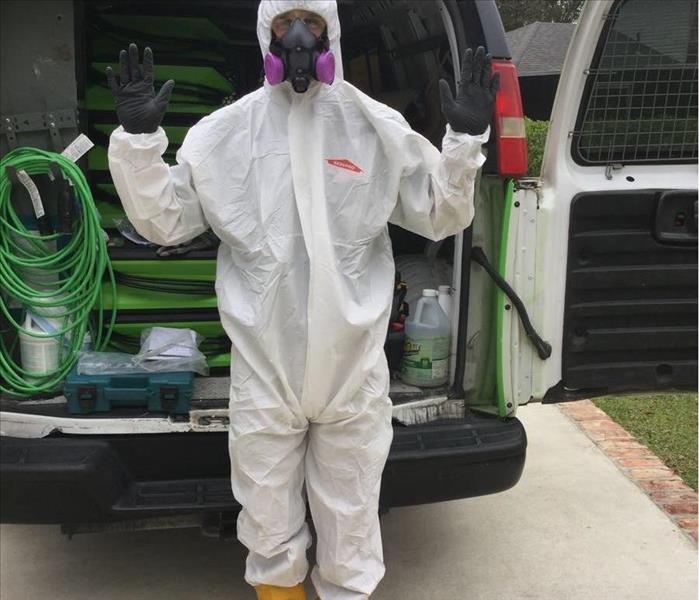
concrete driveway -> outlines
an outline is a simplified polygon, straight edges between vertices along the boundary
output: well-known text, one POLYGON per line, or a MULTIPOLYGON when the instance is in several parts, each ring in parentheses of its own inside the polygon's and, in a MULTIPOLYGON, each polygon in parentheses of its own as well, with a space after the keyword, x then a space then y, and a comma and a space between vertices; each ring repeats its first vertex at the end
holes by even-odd
MULTIPOLYGON (((610 462, 608 458, 555 407, 533 405, 519 411, 529 434, 529 456, 522 480, 513 490, 494 496, 391 511, 383 521, 387 574, 372 600, 590 600, 695 600, 697 596, 697 558, 694 546, 654 504, 610 462)), ((70 541, 53 526, 3 526, 0 531, 0 595, 3 600, 131 600, 254 599, 242 579, 245 552, 236 544, 211 541, 194 530, 78 535, 70 541)))

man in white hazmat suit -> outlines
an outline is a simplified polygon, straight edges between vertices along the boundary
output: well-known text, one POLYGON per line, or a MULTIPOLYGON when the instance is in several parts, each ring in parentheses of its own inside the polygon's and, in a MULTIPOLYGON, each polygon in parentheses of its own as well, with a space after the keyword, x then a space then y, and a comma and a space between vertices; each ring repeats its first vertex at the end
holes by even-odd
POLYGON ((229 448, 233 493, 243 507, 238 520, 238 538, 249 549, 245 577, 262 600, 302 600, 311 536, 307 525, 304 481, 317 536, 317 565, 311 577, 321 600, 356 600, 368 598, 384 574, 378 512, 380 481, 392 438, 389 374, 383 349, 392 301, 394 269, 388 221, 436 241, 467 228, 473 217, 473 186, 477 170, 484 160, 480 147, 486 140, 498 78, 490 78, 490 56, 467 51, 457 98, 442 81, 442 107, 449 122, 441 153, 408 125, 399 113, 375 101, 343 80, 336 0, 263 0, 259 7, 257 28, 267 76, 265 86, 203 119, 189 131, 172 168, 160 158, 169 143, 160 124, 174 83, 167 82, 156 96, 152 87, 153 56, 146 48, 142 72, 135 45, 120 54, 121 78, 107 71, 122 126, 111 134, 109 168, 128 217, 142 236, 160 245, 181 244, 211 228, 220 239, 216 286, 221 320, 232 342, 229 448))

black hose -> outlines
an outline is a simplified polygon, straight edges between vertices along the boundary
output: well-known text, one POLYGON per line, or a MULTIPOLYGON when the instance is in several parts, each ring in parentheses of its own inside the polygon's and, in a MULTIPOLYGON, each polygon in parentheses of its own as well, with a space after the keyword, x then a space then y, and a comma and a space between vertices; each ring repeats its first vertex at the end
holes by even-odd
POLYGON ((542 339, 535 330, 530 320, 524 304, 513 289, 501 276, 490 263, 481 247, 473 247, 471 250, 471 256, 473 260, 483 267, 490 277, 505 294, 516 308, 524 329, 527 336, 534 345, 540 358, 544 360, 550 357, 552 350, 551 345, 542 339))
POLYGON ((115 279, 117 284, 139 289, 161 292, 180 294, 181 293, 186 294, 210 296, 215 295, 215 285, 213 281, 190 280, 170 278, 160 278, 140 277, 115 271, 115 279))

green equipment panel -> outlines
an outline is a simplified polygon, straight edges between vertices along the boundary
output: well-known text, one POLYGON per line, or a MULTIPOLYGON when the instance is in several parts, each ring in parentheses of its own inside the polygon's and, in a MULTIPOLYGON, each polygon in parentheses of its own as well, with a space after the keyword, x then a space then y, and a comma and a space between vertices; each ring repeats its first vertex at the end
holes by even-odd
MULTIPOLYGON (((77 54, 80 103, 84 113, 80 122, 95 146, 86 157, 88 177, 103 227, 110 234, 110 257, 117 285, 116 305, 118 314, 109 349, 133 353, 139 350, 141 331, 152 326, 191 328, 205 337, 200 347, 206 356, 210 367, 227 367, 230 363, 230 343, 220 323, 214 286, 216 249, 190 252, 185 258, 156 256, 155 247, 139 246, 128 241, 118 232, 117 223, 126 216, 110 175, 107 156, 110 135, 118 125, 113 98, 106 81, 105 68, 110 65, 118 73, 118 53, 134 41, 141 50, 148 44, 156 57, 154 76, 156 90, 168 79, 174 79, 176 83, 163 125, 170 144, 162 158, 171 166, 189 128, 206 115, 230 103, 261 85, 262 62, 254 29, 240 23, 255 23, 256 3, 165 3, 146 0, 131 6, 104 0, 81 3, 80 47, 85 51, 77 54)), ((105 293, 104 311, 112 307, 112 297, 105 293)))

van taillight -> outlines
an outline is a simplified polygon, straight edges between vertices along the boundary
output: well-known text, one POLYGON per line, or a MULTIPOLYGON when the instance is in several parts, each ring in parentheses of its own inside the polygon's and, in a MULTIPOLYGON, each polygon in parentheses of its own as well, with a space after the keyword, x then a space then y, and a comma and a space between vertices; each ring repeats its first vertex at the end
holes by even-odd
POLYGON ((497 160, 498 173, 503 176, 515 178, 525 176, 528 170, 528 163, 527 144, 523 109, 517 72, 513 63, 507 60, 492 60, 492 67, 493 73, 500 73, 500 85, 495 102, 495 117, 497 160))

